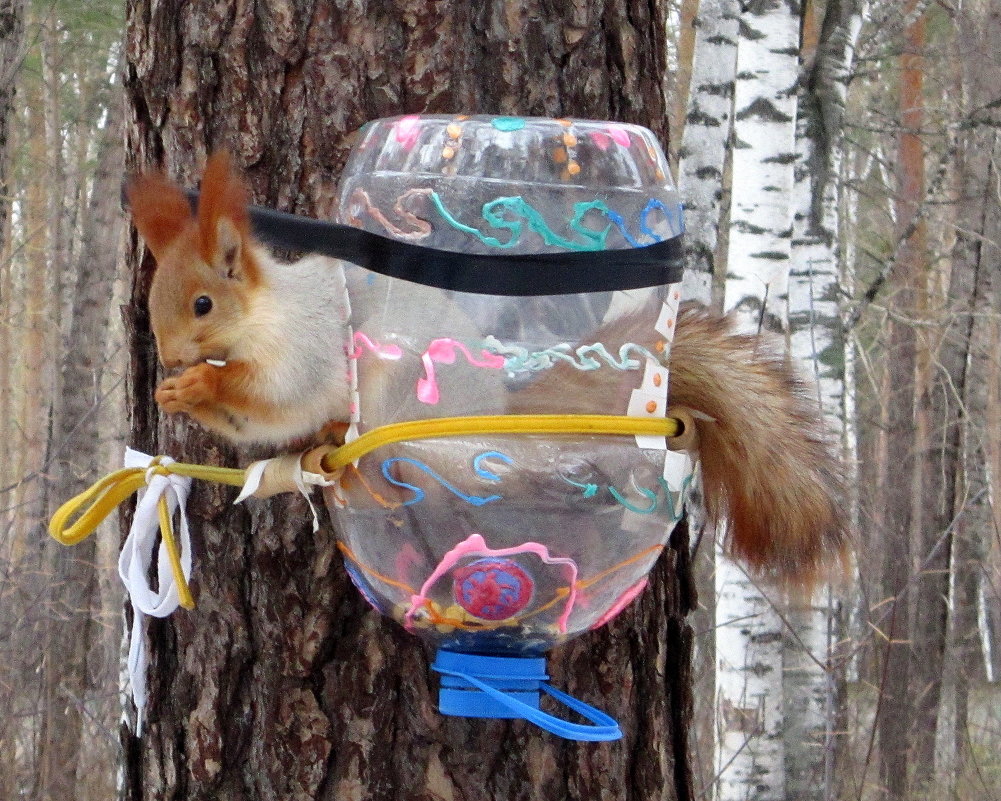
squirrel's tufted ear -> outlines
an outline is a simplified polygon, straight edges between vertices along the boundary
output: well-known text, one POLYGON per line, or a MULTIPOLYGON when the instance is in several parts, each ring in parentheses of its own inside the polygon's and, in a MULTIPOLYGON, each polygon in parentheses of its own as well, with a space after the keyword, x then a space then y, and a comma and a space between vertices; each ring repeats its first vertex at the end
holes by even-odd
POLYGON ((158 262, 166 249, 182 232, 193 216, 189 200, 180 188, 161 173, 140 175, 129 182, 126 191, 135 226, 158 262))
POLYGON ((198 222, 200 254, 205 262, 220 271, 227 277, 255 282, 259 275, 259 270, 248 245, 251 235, 248 207, 249 189, 244 181, 231 166, 231 158, 227 152, 220 151, 209 157, 203 177, 199 201, 198 222))

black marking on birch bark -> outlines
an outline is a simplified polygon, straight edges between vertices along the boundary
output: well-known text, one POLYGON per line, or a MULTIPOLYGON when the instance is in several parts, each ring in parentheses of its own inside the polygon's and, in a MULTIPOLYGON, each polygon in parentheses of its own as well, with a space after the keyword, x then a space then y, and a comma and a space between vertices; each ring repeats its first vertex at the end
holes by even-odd
POLYGON ((788 253, 780 251, 762 251, 749 254, 753 258, 777 262, 784 261, 788 261, 790 257, 788 253))
POLYGON ((761 163, 767 163, 785 165, 796 163, 797 157, 796 153, 781 153, 781 154, 763 159, 761 163))
POLYGON ((770 99, 762 97, 758 97, 736 114, 735 119, 740 120, 748 119, 754 117, 770 122, 785 123, 790 123, 794 121, 793 117, 778 109, 770 99))

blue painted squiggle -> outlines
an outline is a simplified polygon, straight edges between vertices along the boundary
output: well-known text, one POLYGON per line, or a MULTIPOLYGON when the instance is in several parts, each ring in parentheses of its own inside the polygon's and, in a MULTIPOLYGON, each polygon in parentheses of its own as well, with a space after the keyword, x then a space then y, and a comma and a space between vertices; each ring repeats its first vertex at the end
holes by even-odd
POLYGON ((486 451, 474 457, 473 464, 474 472, 479 476, 488 480, 495 481, 502 481, 500 476, 485 468, 481 467, 481 462, 485 459, 494 459, 509 465, 513 464, 513 460, 507 455, 497 451, 486 451))
POLYGON ((681 206, 676 204, 669 207, 658 199, 652 198, 646 205, 640 215, 640 228, 642 232, 653 238, 656 243, 662 241, 663 237, 651 230, 649 223, 649 216, 652 211, 657 210, 661 211, 667 219, 672 231, 676 231, 680 234, 684 232, 683 216, 681 206))
POLYGON ((390 473, 391 466, 398 462, 407 463, 426 473, 444 487, 458 497, 474 506, 478 507, 503 498, 499 495, 493 495, 484 497, 471 495, 464 493, 421 461, 406 457, 393 457, 382 461, 381 470, 383 475, 389 483, 414 492, 414 497, 404 502, 402 506, 408 506, 421 502, 426 496, 424 490, 417 486, 393 477, 390 473))

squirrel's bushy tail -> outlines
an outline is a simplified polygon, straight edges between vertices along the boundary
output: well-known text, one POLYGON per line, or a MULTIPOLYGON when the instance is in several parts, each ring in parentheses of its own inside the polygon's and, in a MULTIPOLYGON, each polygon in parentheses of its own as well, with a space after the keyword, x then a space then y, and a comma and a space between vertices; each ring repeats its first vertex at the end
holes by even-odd
MULTIPOLYGON (((690 302, 681 306, 669 360, 669 405, 692 409, 698 434, 705 510, 710 524, 724 526, 728 553, 746 565, 751 572, 795 593, 809 588, 831 568, 845 568, 850 542, 848 519, 842 505, 843 483, 841 462, 823 422, 818 402, 771 337, 737 333, 731 319, 690 302)), ((623 413, 636 380, 634 372, 581 373, 559 363, 531 385, 512 394, 512 413, 550 412, 623 413)), ((655 347, 653 325, 657 307, 615 319, 596 332, 594 339, 613 349, 625 341, 655 347)))
POLYGON ((682 305, 670 357, 669 403, 696 411, 705 508, 710 523, 726 526, 727 551, 757 574, 790 588, 811 586, 827 568, 845 564, 850 538, 847 513, 842 504, 843 476, 840 459, 822 420, 816 397, 810 394, 784 354, 765 337, 736 333, 731 320, 696 305, 682 305))

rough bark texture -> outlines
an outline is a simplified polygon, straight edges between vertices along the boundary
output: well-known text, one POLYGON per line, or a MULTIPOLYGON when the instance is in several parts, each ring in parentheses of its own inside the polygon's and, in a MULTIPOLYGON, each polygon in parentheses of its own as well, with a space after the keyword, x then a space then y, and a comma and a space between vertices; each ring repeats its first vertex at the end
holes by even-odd
MULTIPOLYGON (((910 655, 913 618, 908 590, 911 573, 912 544, 920 527, 923 471, 917 400, 917 377, 920 345, 916 328, 908 320, 921 305, 927 282, 924 247, 926 227, 920 222, 901 247, 893 270, 900 287, 893 306, 906 319, 890 321, 888 394, 884 409, 883 428, 887 437, 886 470, 891 471, 882 486, 886 544, 883 572, 883 596, 894 599, 876 625, 885 639, 880 640, 881 674, 878 728, 881 759, 881 782, 886 798, 901 800, 907 797, 909 778, 910 655)), ((902 230, 914 219, 925 196, 923 147, 919 132, 923 120, 921 54, 924 43, 924 18, 920 14, 908 25, 906 46, 901 58, 901 85, 899 101, 902 125, 899 140, 897 221, 902 230)), ((918 8, 915 0, 908 1, 908 14, 918 8)))
MULTIPOLYGON (((0 0, 0 236, 4 236, 8 229, 7 219, 10 211, 11 188, 9 184, 10 142, 16 86, 15 80, 23 58, 23 41, 25 0, 0 0)), ((0 252, 6 247, 7 243, 0 238, 0 252)))
MULTIPOLYGON (((524 799, 670 799, 691 797, 686 731, 691 633, 683 618, 694 602, 688 582, 687 530, 680 528, 647 593, 612 625, 554 652, 550 664, 554 683, 600 706, 624 723, 625 739, 615 744, 574 744, 541 734, 524 724, 444 718, 435 711, 435 681, 419 642, 368 609, 341 569, 329 527, 314 536, 303 500, 292 498, 232 506, 233 491, 201 483, 188 507, 197 529, 196 610, 152 624, 149 727, 141 742, 122 730, 128 758, 124 796, 132 801, 162 799, 524 799)), ((644 123, 666 137, 664 10, 662 3, 616 0, 595 3, 409 2, 354 3, 308 0, 199 4, 134 0, 128 10, 126 85, 128 147, 132 168, 162 164, 171 176, 192 185, 207 151, 227 147, 250 178, 255 202, 307 215, 330 216, 333 191, 354 130, 374 117, 417 112, 497 113, 615 119, 644 123)), ((158 370, 144 302, 151 266, 134 240, 130 259, 136 275, 130 307, 132 444, 151 453, 169 453, 196 463, 246 464, 250 458, 177 419, 159 419, 152 398, 158 370)))

